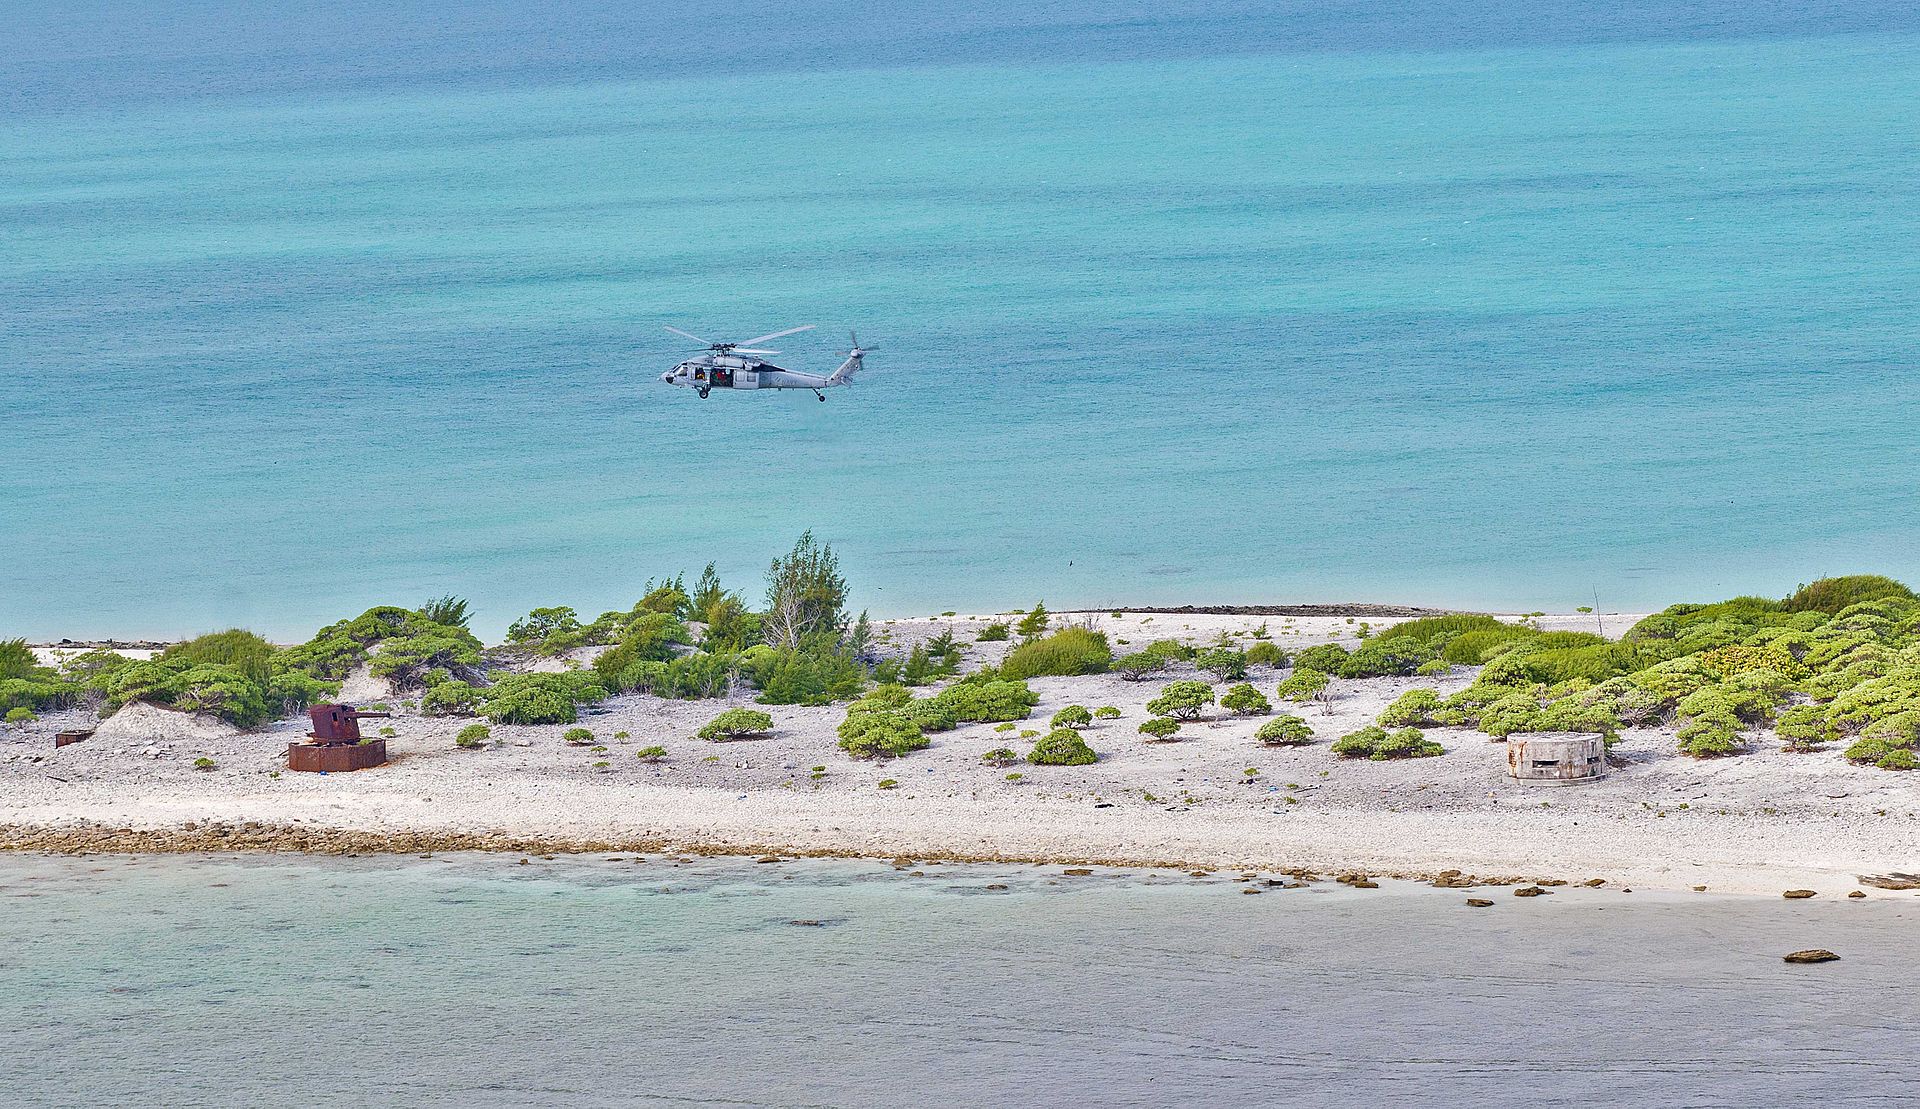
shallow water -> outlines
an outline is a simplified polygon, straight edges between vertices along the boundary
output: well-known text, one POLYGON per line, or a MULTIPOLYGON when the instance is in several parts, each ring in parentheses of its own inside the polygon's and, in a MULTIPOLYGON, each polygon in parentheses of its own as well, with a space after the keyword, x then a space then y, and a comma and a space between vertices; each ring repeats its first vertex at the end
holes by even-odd
POLYGON ((1365 5, 1075 3, 1031 5, 555 5, 331 5, 288 20, 224 2, 185 9, 101 0, 88 18, 26 12, 0 44, 0 632, 176 635, 239 622, 288 638, 369 604, 463 591, 490 635, 533 605, 629 606, 646 577, 713 560, 743 583, 810 525, 843 554, 860 603, 885 613, 1053 604, 1359 599, 1618 610, 1749 589, 1779 595, 1819 573, 1865 567, 1920 575, 1910 497, 1920 239, 1900 232, 1920 197, 1920 155, 1907 126, 1920 102, 1920 13, 1891 3, 1413 3, 1382 19, 1365 5), (829 367, 849 325, 882 348, 859 390, 699 400, 654 380, 682 351, 663 323, 736 338, 804 321, 822 328, 783 342, 791 365, 829 367))
POLYGON ((1910 1094, 1900 1061, 1920 1026, 1911 943, 1917 908, 1905 902, 1793 902, 1574 890, 1524 901, 1493 889, 1494 909, 1467 909, 1462 891, 1320 887, 1246 896, 1234 881, 1108 871, 1069 879, 1056 867, 927 866, 917 878, 874 863, 622 862, 451 856, 391 859, 0 858, 0 1084, 9 1103, 583 1104, 713 1102, 796 1105, 1273 1103, 1359 1105, 1461 1098, 1494 1103, 1782 1104, 1810 1097, 1874 1104, 1910 1094), (1839 963, 1790 968, 1778 956, 1806 945, 1839 950, 1839 963))

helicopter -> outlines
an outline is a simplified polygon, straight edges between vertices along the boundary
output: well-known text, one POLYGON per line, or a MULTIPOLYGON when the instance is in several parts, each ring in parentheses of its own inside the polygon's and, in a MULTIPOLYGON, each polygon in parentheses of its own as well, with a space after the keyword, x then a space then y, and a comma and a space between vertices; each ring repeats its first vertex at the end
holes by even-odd
POLYGON ((757 344, 813 329, 815 325, 805 325, 737 342, 712 342, 672 326, 664 330, 706 346, 705 352, 683 361, 659 377, 663 383, 692 388, 705 400, 712 389, 810 389, 824 403, 824 389, 850 384, 861 368, 864 355, 879 348, 862 348, 855 333, 850 332, 851 347, 844 362, 830 374, 822 375, 784 369, 764 360, 764 356, 778 355, 780 351, 760 348, 757 344))

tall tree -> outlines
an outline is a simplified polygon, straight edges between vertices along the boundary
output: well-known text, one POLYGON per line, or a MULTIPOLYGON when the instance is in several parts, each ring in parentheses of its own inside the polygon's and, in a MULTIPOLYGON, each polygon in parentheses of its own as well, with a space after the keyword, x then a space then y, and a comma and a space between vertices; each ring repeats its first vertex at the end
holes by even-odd
POLYGON ((787 555, 774 559, 767 573, 766 613, 763 626, 766 641, 777 648, 792 649, 827 636, 837 640, 847 620, 844 610, 847 588, 831 546, 817 542, 810 530, 804 533, 787 555))

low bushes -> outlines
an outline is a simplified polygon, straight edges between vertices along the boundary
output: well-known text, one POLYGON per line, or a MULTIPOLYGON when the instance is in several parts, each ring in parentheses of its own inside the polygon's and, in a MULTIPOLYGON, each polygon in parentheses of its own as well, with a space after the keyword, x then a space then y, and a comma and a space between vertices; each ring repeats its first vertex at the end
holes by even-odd
POLYGON ((1079 729, 1090 726, 1093 721, 1093 715, 1086 707, 1076 704, 1066 706, 1054 714, 1050 722, 1051 727, 1079 729))
POLYGON ((1294 671, 1276 686, 1277 699, 1297 703, 1304 703, 1311 700, 1329 687, 1330 679, 1327 673, 1296 664, 1294 671))
POLYGON ((1110 669, 1120 674, 1124 681, 1140 681, 1152 674, 1166 669, 1169 660, 1164 656, 1148 650, 1116 658, 1110 665, 1110 669))
POLYGON ((1192 658, 1196 668, 1211 673, 1219 681, 1237 680, 1246 677, 1247 658, 1243 652, 1229 647, 1214 647, 1199 652, 1192 658))
POLYGON ((429 688, 422 697, 420 703, 421 711, 428 715, 470 715, 474 713, 481 697, 481 691, 464 681, 448 680, 429 688))
POLYGON ((1825 578, 1802 586, 1782 602, 1783 611, 1796 613, 1809 611, 1836 614, 1853 605, 1885 599, 1913 600, 1917 597, 1914 591, 1902 583, 1884 576, 1867 574, 1825 578))
POLYGON ((698 738, 709 740, 731 740, 746 736, 763 736, 771 733, 774 726, 773 718, 766 712, 743 708, 730 708, 720 713, 696 732, 698 738))
POLYGON ((1106 672, 1114 657, 1105 633, 1071 625, 1042 638, 1032 639, 1017 646, 998 667, 1003 678, 1018 680, 1042 676, 1072 676, 1106 672))
POLYGON ((1439 722, 1434 719, 1434 714, 1442 702, 1436 690, 1425 688, 1416 688, 1407 691, 1390 704, 1376 719, 1379 724, 1386 727, 1416 726, 1421 727, 1433 726, 1439 722))
POLYGON ((1278 669, 1283 668, 1288 664, 1288 656, 1276 645, 1270 642, 1257 642, 1247 648, 1244 658, 1247 666, 1263 665, 1278 669))
POLYGON ((1410 637, 1401 636, 1392 638, 1376 637, 1368 640, 1343 660, 1335 672, 1344 678, 1358 678, 1410 675, 1421 665, 1434 657, 1434 653, 1418 640, 1410 637))
POLYGON ((1302 718, 1292 715, 1282 714, 1262 723, 1254 736, 1256 742, 1268 746, 1298 746, 1308 744, 1313 740, 1314 732, 1302 718))
POLYGON ((1348 758, 1366 758, 1373 761, 1436 756, 1446 753, 1439 743, 1427 740, 1419 729, 1410 727, 1392 731, 1376 726, 1370 726, 1343 736, 1332 745, 1331 750, 1337 755, 1348 758))
POLYGON ((1272 705, 1265 696, 1249 683, 1240 683, 1228 689, 1220 698, 1221 707, 1240 715, 1261 715, 1271 711, 1272 705))
POLYGON ((1064 766, 1092 764, 1097 760, 1097 756, 1077 731, 1061 728, 1053 730, 1037 741, 1026 760, 1033 765, 1064 766))
POLYGON ((535 724, 571 724, 578 719, 578 705, 596 703, 605 699, 608 693, 598 682, 594 672, 585 670, 556 673, 510 674, 485 691, 481 713, 494 723, 535 724))
POLYGON ((1327 674, 1337 673, 1342 667, 1349 656, 1349 651, 1337 644, 1329 643, 1308 648, 1298 653, 1293 660, 1296 670, 1304 669, 1316 671, 1327 674))
POLYGON ((1154 740, 1168 740, 1178 732, 1181 725, 1180 721, 1169 717, 1157 716, 1140 723, 1138 731, 1154 740))
POLYGON ((1003 642, 1008 640, 1010 635, 1010 629, 1008 624, 1004 622, 994 622, 983 627, 976 636, 976 642, 1003 642))
POLYGON ((900 757, 930 745, 921 725, 907 707, 915 703, 910 692, 899 686, 882 686, 850 704, 845 718, 838 728, 839 746, 854 758, 861 759, 900 757))
POLYGON ((457 747, 471 749, 483 747, 491 738, 491 730, 487 724, 475 723, 462 727, 456 735, 455 742, 457 747))
POLYGON ((1215 692, 1206 682, 1188 680, 1171 682, 1161 690, 1160 695, 1147 703, 1147 711, 1157 716, 1171 717, 1177 720, 1192 720, 1198 718, 1207 706, 1215 702, 1215 692))

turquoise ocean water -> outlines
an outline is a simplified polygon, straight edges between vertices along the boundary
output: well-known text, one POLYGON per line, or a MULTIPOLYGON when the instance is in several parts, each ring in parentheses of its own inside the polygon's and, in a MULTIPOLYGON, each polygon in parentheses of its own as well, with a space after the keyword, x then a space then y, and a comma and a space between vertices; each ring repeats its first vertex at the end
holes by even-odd
POLYGON ((861 602, 879 613, 1116 603, 1346 600, 1623 609, 1748 590, 1779 594, 1818 574, 1868 568, 1920 578, 1913 436, 1920 266, 1920 15, 1899 4, 1121 4, 942 6, 446 5, 138 5, 99 3, 16 14, 0 45, 0 635, 182 634, 237 623, 289 637, 372 603, 465 592, 490 633, 533 605, 626 606, 647 577, 713 561, 742 583, 809 526, 841 551, 861 602), (830 395, 695 396, 655 380, 685 349, 661 325, 738 338, 810 321, 820 330, 783 341, 787 365, 830 368, 850 326, 879 348, 862 385, 830 395))
POLYGON ((8 1105, 1112 1105, 1898 1105, 1912 1097, 1903 1053, 1920 1029, 1911 962, 1912 903, 1741 899, 1566 889, 1529 901, 1495 889, 1493 908, 1466 908, 1464 890, 1315 888, 1247 897, 1228 876, 1060 875, 1060 868, 926 867, 918 878, 879 864, 536 860, 452 857, 430 859, 0 858, 0 1088, 8 1105), (1824 966, 1786 966, 1781 953, 1818 944, 1843 955, 1824 966))

